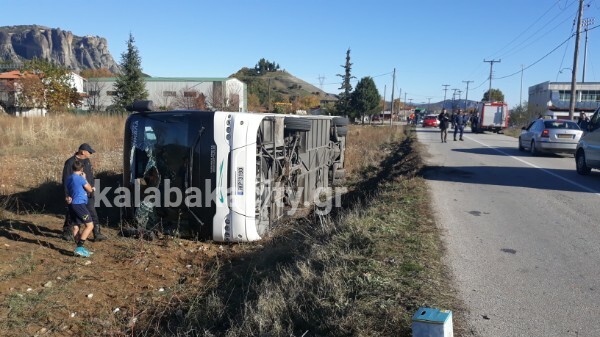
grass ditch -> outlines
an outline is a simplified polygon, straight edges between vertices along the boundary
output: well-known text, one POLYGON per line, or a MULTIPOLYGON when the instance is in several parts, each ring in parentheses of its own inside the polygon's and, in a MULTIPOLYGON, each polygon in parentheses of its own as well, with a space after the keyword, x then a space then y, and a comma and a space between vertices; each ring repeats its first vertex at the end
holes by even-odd
POLYGON ((226 260, 217 259, 203 267, 210 276, 202 289, 168 304, 172 308, 158 308, 141 322, 131 334, 154 336, 356 336, 411 336, 411 317, 420 305, 452 309, 455 314, 455 334, 460 336, 464 330, 461 314, 463 308, 450 285, 448 272, 441 261, 444 252, 437 227, 429 211, 429 197, 425 181, 419 177, 421 162, 415 147, 417 141, 399 128, 389 134, 388 141, 372 149, 377 160, 356 169, 347 194, 343 198, 343 207, 324 217, 313 213, 296 222, 261 245, 249 245, 246 251, 226 260))

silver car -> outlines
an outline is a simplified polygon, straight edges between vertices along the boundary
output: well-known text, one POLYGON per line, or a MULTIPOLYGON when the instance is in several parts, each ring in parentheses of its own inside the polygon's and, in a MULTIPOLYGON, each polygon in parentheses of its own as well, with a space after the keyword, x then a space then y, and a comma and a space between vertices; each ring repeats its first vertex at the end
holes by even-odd
POLYGON ((519 139, 518 149, 523 152, 527 148, 533 156, 539 153, 575 153, 577 145, 583 133, 576 122, 570 120, 552 119, 539 119, 534 121, 527 127, 523 127, 519 139))
POLYGON ((582 175, 586 175, 590 173, 592 169, 600 169, 600 108, 595 111, 586 128, 584 136, 580 140, 577 146, 577 150, 575 156, 577 172, 582 175))

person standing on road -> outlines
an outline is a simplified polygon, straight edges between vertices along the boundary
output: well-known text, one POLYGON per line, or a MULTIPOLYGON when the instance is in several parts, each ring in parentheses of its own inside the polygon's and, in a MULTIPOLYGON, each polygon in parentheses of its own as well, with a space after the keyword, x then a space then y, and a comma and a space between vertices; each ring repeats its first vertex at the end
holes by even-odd
POLYGON ((464 127, 467 121, 467 119, 462 110, 463 109, 459 109, 459 111, 457 115, 455 115, 454 122, 455 126, 454 131, 454 141, 458 140, 456 138, 458 132, 460 137, 459 140, 463 142, 463 137, 464 127))
POLYGON ((477 113, 473 113, 471 117, 471 129, 472 133, 477 133, 478 126, 479 122, 479 119, 477 113))
POLYGON ((446 141, 447 135, 447 130, 449 125, 450 119, 447 112, 445 108, 443 108, 441 113, 438 116, 440 130, 441 140, 442 143, 448 142, 446 141))
POLYGON ((451 116, 450 114, 450 119, 451 129, 455 130, 455 124, 456 114, 454 110, 453 109, 451 116))
MULTIPOLYGON (((88 143, 82 143, 77 152, 70 158, 66 160, 64 164, 62 180, 64 189, 66 203, 69 204, 72 200, 66 185, 67 180, 73 172, 73 163, 77 160, 83 164, 83 172, 85 173, 85 177, 90 186, 94 188, 94 177, 92 164, 89 159, 92 154, 96 152, 88 143)), ((102 241, 107 239, 107 237, 101 233, 101 228, 96 210, 94 205, 95 203, 94 192, 88 194, 86 206, 94 224, 93 229, 94 241, 102 241)), ((72 225, 70 221, 70 212, 67 212, 63 228, 62 238, 67 241, 73 241, 72 225)))

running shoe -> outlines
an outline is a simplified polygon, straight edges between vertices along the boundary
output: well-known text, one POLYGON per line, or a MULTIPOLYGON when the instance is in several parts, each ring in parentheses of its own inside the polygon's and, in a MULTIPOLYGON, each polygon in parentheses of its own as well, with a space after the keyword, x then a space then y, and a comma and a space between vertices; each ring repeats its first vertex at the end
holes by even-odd
POLYGON ((77 247, 74 251, 74 255, 77 256, 84 257, 88 257, 91 255, 89 251, 86 248, 82 247, 77 247))

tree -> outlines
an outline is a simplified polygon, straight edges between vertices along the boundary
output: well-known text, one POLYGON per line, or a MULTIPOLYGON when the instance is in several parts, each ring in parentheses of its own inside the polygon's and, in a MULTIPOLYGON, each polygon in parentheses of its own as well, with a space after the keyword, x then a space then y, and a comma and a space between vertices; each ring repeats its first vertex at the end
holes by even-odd
POLYGON ((346 54, 346 61, 345 65, 341 66, 345 69, 344 74, 339 74, 335 75, 342 78, 342 83, 339 89, 344 91, 339 95, 339 100, 337 101, 336 108, 337 113, 341 115, 350 115, 350 102, 351 98, 352 86, 350 82, 355 77, 351 75, 351 69, 352 63, 350 63, 350 47, 346 54))
POLYGON ((206 103, 206 97, 202 93, 197 90, 189 88, 184 88, 180 90, 174 103, 175 107, 180 109, 191 110, 208 110, 206 103))
POLYGON ((39 77, 29 73, 25 73, 21 78, 11 83, 12 85, 9 91, 15 94, 15 106, 19 108, 45 108, 46 106, 44 93, 45 89, 43 83, 39 77))
MULTIPOLYGON (((503 102, 504 100, 504 94, 498 89, 491 89, 491 101, 496 101, 503 102)), ((488 99, 490 90, 489 90, 485 92, 482 99, 484 101, 489 102, 490 100, 488 99)))
POLYGON ((256 64, 254 70, 255 68, 256 73, 261 74, 263 74, 267 72, 274 72, 280 69, 279 64, 274 63, 267 60, 263 58, 261 58, 257 64, 256 64))
POLYGON ((131 33, 127 42, 127 50, 121 54, 121 61, 119 65, 120 66, 121 74, 116 77, 115 88, 116 94, 113 99, 113 102, 116 107, 122 111, 136 100, 142 100, 147 99, 148 93, 145 87, 141 65, 141 59, 137 48, 134 44, 134 39, 131 33))
POLYGON ((22 107, 31 107, 46 108, 50 112, 64 111, 71 106, 77 106, 81 105, 81 99, 77 90, 73 87, 71 74, 66 68, 55 65, 45 60, 39 59, 35 59, 25 62, 23 69, 25 73, 33 74, 33 76, 25 76, 19 80, 19 105, 22 107))
POLYGON ((172 109, 178 98, 177 94, 177 90, 174 85, 168 85, 162 86, 153 91, 153 96, 157 99, 152 103, 160 110, 164 111, 168 110, 172 110, 172 109))
POLYGON ((100 82, 92 80, 88 80, 85 85, 86 89, 87 95, 85 99, 89 107, 90 111, 102 111, 104 107, 104 101, 101 92, 105 90, 106 85, 104 82, 100 82))
POLYGON ((311 108, 313 108, 319 106, 320 102, 320 98, 318 96, 314 95, 309 95, 302 97, 300 100, 301 105, 301 109, 307 110, 311 108))
POLYGON ((379 111, 381 97, 372 78, 368 76, 361 79, 358 83, 354 91, 351 95, 351 107, 349 116, 353 118, 359 117, 363 117, 366 115, 371 115, 379 111))
POLYGON ((261 110, 261 104, 259 98, 256 94, 250 93, 249 92, 247 102, 249 111, 257 111, 261 110))
POLYGON ((525 126, 535 118, 534 113, 529 111, 527 107, 528 107, 528 102, 522 102, 524 103, 512 109, 509 116, 509 122, 510 126, 525 126))

